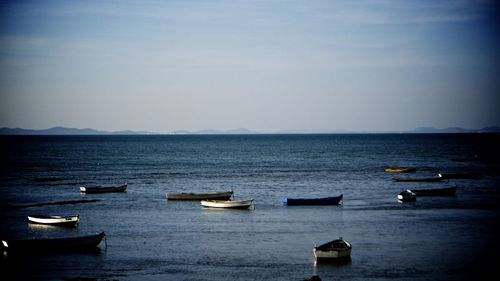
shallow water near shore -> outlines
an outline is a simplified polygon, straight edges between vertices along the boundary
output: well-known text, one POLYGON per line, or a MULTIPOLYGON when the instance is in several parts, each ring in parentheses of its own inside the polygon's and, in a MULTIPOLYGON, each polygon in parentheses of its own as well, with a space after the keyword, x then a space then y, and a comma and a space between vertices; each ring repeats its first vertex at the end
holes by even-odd
POLYGON ((494 270, 495 261, 499 260, 500 185, 499 134, 383 135, 233 135, 191 136, 52 136, 0 137, 1 153, 0 203, 14 205, 75 200, 99 200, 95 202, 6 209, 0 211, 0 234, 3 239, 28 239, 85 235, 105 231, 107 238, 97 251, 80 253, 38 254, 20 255, 4 254, 0 266, 15 279, 60 280, 82 279, 113 280, 303 280, 315 274, 326 280, 483 280, 494 270), (255 199, 255 210, 218 210, 202 208, 199 202, 167 201, 166 192, 201 192, 234 190, 235 199, 255 199), (467 179, 451 180, 440 183, 402 183, 391 180, 397 175, 384 173, 385 168, 396 166, 414 167, 418 170, 410 175, 426 177, 442 172, 480 171, 482 176, 477 180, 467 179), (353 245, 351 262, 339 264, 314 264, 313 247, 341 236, 353 245), (28 214, 79 214, 81 220, 77 228, 44 227, 27 223, 28 214), (395 197, 401 190, 445 187, 458 186, 456 195, 449 197, 419 197, 415 203, 399 203, 395 197), (340 206, 283 206, 282 197, 305 198, 334 196, 344 194, 344 204, 340 206), (79 192, 80 185, 117 185, 127 182, 128 192, 84 195, 79 192))

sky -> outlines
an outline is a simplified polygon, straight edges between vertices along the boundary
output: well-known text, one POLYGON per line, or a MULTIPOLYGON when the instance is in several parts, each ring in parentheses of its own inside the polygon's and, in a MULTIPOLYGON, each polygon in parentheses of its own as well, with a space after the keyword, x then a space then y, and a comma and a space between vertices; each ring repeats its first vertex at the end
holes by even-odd
POLYGON ((275 0, 167 1, 20 1, 0 2, 0 127, 42 129, 57 126, 106 130, 143 130, 168 133, 177 130, 227 129, 242 128, 263 132, 277 132, 298 130, 319 131, 351 130, 356 131, 389 131, 410 130, 420 126, 479 128, 500 124, 500 9, 496 1, 402 1, 380 0, 340 1, 275 0))

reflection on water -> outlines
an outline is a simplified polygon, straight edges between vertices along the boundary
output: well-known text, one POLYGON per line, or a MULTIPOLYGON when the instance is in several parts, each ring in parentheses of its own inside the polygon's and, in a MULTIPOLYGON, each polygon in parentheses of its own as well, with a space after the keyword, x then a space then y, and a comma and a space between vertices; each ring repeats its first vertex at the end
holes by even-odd
POLYGON ((54 252, 12 253, 4 250, 0 264, 0 268, 3 276, 10 280, 33 280, 76 279, 86 279, 93 280, 95 273, 92 272, 104 270, 103 263, 106 258, 106 250, 96 248, 91 249, 67 252, 54 252))

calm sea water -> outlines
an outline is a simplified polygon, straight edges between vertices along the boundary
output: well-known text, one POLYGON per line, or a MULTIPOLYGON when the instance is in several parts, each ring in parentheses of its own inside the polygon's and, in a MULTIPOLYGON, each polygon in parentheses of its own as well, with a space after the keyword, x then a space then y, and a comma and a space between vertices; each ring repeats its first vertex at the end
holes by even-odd
POLYGON ((3 273, 9 272, 12 279, 89 280, 302 280, 316 273, 324 280, 485 280, 499 260, 500 184, 500 136, 491 134, 451 135, 255 135, 191 136, 55 136, 1 137, 0 204, 16 204, 88 199, 100 199, 94 203, 67 205, 51 205, 0 211, 0 236, 7 238, 35 238, 85 235, 105 231, 107 239, 98 252, 11 256, 4 254, 0 264, 3 273), (198 202, 176 202, 165 200, 166 192, 197 192, 234 190, 235 199, 255 199, 255 210, 229 211, 203 209, 198 202), (401 183, 392 181, 393 175, 384 173, 384 167, 407 166, 418 168, 412 176, 431 176, 444 171, 482 171, 480 180, 452 180, 442 183, 401 183), (335 239, 340 236, 353 244, 351 263, 314 265, 313 246, 335 239), (82 222, 74 229, 39 227, 28 224, 25 217, 30 214, 79 214, 82 222), (456 196, 418 198, 416 203, 397 203, 396 194, 405 189, 455 186, 459 187, 456 196), (344 194, 343 206, 287 207, 282 205, 283 197, 324 197, 344 194), (81 195, 79 185, 115 185, 125 183, 129 185, 126 193, 81 195))

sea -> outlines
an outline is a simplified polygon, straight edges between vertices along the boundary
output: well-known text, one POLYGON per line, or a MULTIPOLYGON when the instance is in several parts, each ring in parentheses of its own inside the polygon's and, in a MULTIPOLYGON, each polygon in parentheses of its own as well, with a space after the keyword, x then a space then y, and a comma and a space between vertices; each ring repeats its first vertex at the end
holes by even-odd
POLYGON ((169 135, 0 136, 0 236, 2 240, 72 237, 105 232, 106 238, 94 252, 14 253, 4 250, 0 262, 3 280, 305 280, 317 275, 322 280, 491 280, 496 276, 500 258, 500 134, 419 134, 169 135), (255 207, 248 210, 203 209, 199 201, 168 201, 165 193, 233 191, 235 200, 254 199, 255 207), (340 237, 352 243, 351 259, 340 263, 316 263, 312 248, 340 237), (55 215, 79 214, 81 222, 74 228, 42 226, 28 223, 27 216, 36 214, 55 215), (399 192, 409 189, 439 188, 457 186, 455 197, 418 197, 416 202, 401 203, 396 199, 399 192), (481 172, 480 179, 451 179, 440 183, 396 182, 395 177, 432 177, 444 172, 481 172), (342 206, 285 206, 283 198, 316 198, 344 195, 342 206), (118 185, 128 183, 125 193, 80 194, 79 186, 118 185), (416 172, 409 174, 391 174, 383 171, 390 167, 414 167, 416 172))

